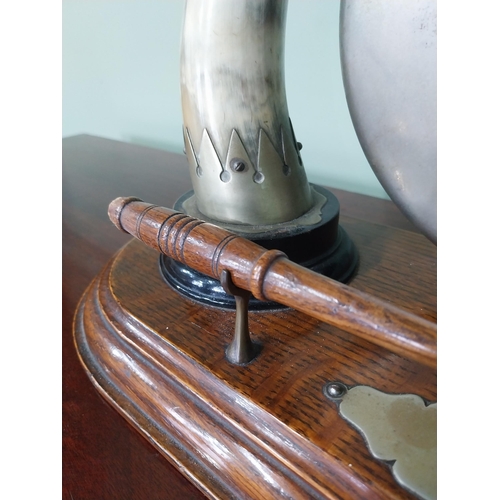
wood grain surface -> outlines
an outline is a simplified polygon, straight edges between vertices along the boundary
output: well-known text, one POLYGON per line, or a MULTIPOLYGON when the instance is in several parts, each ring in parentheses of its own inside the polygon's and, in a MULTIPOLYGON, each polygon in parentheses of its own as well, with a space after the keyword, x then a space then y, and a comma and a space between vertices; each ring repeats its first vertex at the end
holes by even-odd
MULTIPOLYGON (((119 414, 100 398, 85 373, 77 357, 72 338, 72 322, 78 301, 91 281, 107 263, 111 257, 129 238, 112 227, 107 217, 107 206, 113 198, 130 193, 159 205, 170 206, 190 188, 187 164, 183 156, 152 149, 89 136, 76 136, 63 141, 63 499, 115 498, 119 499, 204 498, 203 494, 177 471, 156 449, 125 423, 119 414)), ((393 241, 395 234, 392 228, 380 226, 370 231, 359 221, 351 220, 350 233, 363 232, 367 247, 380 249, 363 255, 364 273, 357 278, 357 287, 374 294, 381 294, 398 282, 398 272, 380 272, 380 256, 393 241)), ((332 189, 341 203, 341 220, 350 213, 370 221, 414 231, 413 227, 391 202, 332 189)), ((435 299, 432 294, 435 281, 424 283, 432 293, 423 295, 416 294, 411 285, 419 276, 411 274, 405 278, 410 286, 404 286, 394 302, 412 304, 412 311, 435 320, 435 299)), ((429 243, 420 238, 414 251, 401 254, 401 263, 410 270, 426 264, 419 251, 419 245, 428 250, 429 243)), ((285 399, 284 414, 292 422, 293 390, 285 399)), ((233 367, 224 367, 222 375, 238 381, 238 370, 233 367)), ((278 393, 284 390, 279 380, 269 377, 268 384, 278 393)), ((204 356, 204 345, 195 345, 199 356, 204 356)), ((301 391, 300 377, 295 377, 295 391, 301 391)), ((297 424, 297 432, 307 435, 308 429, 297 424)), ((307 353, 307 344, 302 340, 295 340, 307 353)), ((224 324, 229 332, 231 319, 227 318, 224 324)), ((418 376, 409 374, 406 378, 411 381, 418 376)), ((292 327, 283 336, 293 335, 292 327)), ((251 392, 254 386, 250 384, 246 390, 251 392)), ((208 321, 201 316, 197 321, 208 321)), ((397 234, 412 235, 404 231, 397 234)))
POLYGON ((72 336, 72 324, 77 305, 86 288, 117 250, 131 238, 114 228, 107 216, 108 203, 126 190, 165 203, 173 204, 178 197, 191 188, 184 158, 180 155, 89 136, 77 136, 63 140, 62 198, 63 202, 63 319, 62 343, 63 397, 63 500, 129 499, 134 500, 169 499, 201 499, 206 497, 179 472, 151 445, 126 423, 124 419, 100 397, 85 373, 77 356, 72 336))
POLYGON ((167 208, 146 203, 134 197, 119 197, 111 202, 108 211, 111 220, 117 228, 135 237, 153 249, 205 275, 219 280, 223 271, 228 271, 235 285, 250 292, 259 300, 276 302, 296 309, 416 361, 435 367, 437 354, 437 339, 436 324, 365 293, 314 272, 290 261, 283 252, 273 249, 267 250, 257 244, 221 228, 167 208))

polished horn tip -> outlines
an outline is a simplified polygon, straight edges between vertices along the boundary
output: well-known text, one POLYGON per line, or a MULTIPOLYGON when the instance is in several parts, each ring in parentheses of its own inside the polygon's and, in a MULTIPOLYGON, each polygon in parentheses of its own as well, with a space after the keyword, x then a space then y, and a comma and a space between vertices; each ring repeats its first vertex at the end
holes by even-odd
POLYGON ((129 233, 122 227, 120 220, 120 216, 122 211, 125 206, 131 202, 137 201, 142 202, 142 200, 136 197, 118 197, 109 204, 108 211, 108 217, 117 228, 124 232, 129 233))

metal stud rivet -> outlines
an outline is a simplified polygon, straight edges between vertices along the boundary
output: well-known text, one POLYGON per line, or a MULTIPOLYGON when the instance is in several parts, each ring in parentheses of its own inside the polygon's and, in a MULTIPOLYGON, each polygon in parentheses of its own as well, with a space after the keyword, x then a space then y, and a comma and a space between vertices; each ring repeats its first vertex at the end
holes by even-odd
POLYGON ((347 392, 347 387, 343 384, 339 382, 328 382, 323 388, 323 392, 326 397, 333 400, 337 400, 343 397, 347 392))

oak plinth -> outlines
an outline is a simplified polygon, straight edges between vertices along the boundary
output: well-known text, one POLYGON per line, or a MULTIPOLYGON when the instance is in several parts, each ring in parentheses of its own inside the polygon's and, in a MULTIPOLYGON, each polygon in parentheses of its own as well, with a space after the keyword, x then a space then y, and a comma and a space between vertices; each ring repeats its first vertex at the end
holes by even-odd
MULTIPOLYGON (((151 202, 169 206, 190 187, 184 157, 160 151, 86 136, 65 139, 63 235, 64 239, 63 416, 63 498, 203 498, 202 490, 208 496, 251 498, 276 498, 276 483, 293 498, 335 497, 344 498, 415 498, 395 482, 388 465, 372 457, 360 435, 339 416, 336 405, 322 395, 323 384, 334 379, 350 385, 365 384, 387 392, 416 393, 430 401, 436 401, 436 370, 407 359, 291 309, 275 312, 256 312, 250 314, 250 329, 263 347, 260 357, 246 367, 233 366, 224 359, 224 349, 232 337, 234 313, 196 304, 170 290, 158 273, 158 254, 136 241, 126 245, 113 259, 111 255, 130 239, 113 228, 106 215, 107 204, 117 196, 132 193, 151 202), (77 321, 83 320, 78 349, 86 367, 97 374, 90 379, 117 412, 97 398, 75 355, 70 321, 85 286, 103 268, 86 292, 77 321)), ((360 268, 351 285, 430 321, 436 321, 436 249, 407 222, 391 202, 334 190, 341 204, 341 223, 360 250, 360 268)))
MULTIPOLYGON (((323 386, 335 379, 349 385, 369 385, 390 393, 415 393, 430 401, 436 401, 436 370, 416 363, 293 309, 250 313, 250 327, 254 340, 263 346, 261 354, 245 367, 229 364, 224 354, 233 332, 234 312, 199 304, 181 296, 163 281, 158 271, 158 253, 133 240, 120 251, 86 292, 75 321, 76 341, 80 356, 93 382, 103 396, 194 483, 211 498, 275 498, 281 495, 290 498, 366 498, 369 484, 369 498, 404 498, 409 496, 394 480, 387 464, 373 458, 359 434, 341 418, 336 405, 324 397, 323 386)), ((432 296, 433 282, 430 272, 424 280, 426 267, 432 268, 432 247, 422 236, 344 219, 344 226, 359 247, 362 258, 358 277, 350 284, 400 306, 403 295, 414 296, 413 312, 435 321, 435 303, 432 296), (396 276, 409 287, 395 293, 386 286, 396 276), (392 244, 383 255, 374 243, 381 239, 392 244), (417 258, 407 251, 420 246, 429 249, 417 258), (404 255, 408 260, 404 268, 398 268, 404 255)))

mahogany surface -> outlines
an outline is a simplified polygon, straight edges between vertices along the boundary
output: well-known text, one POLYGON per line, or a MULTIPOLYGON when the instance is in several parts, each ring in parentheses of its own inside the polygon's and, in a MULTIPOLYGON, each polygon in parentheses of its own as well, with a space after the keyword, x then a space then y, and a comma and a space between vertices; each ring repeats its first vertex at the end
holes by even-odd
MULTIPOLYGON (((129 238, 112 227, 107 217, 107 206, 111 200, 124 194, 131 194, 160 205, 170 206, 191 187, 184 156, 89 136, 78 136, 63 140, 63 498, 73 499, 116 498, 145 499, 166 498, 203 498, 202 494, 174 468, 145 440, 129 427, 116 411, 103 402, 93 387, 78 360, 72 338, 72 322, 77 304, 85 289, 113 255, 129 238)), ((412 231, 413 227, 391 202, 334 190, 341 204, 341 224, 343 215, 364 216, 365 220, 386 224, 412 231)), ((398 276, 388 276, 389 283, 381 283, 378 288, 397 284, 398 276)), ((403 295, 399 301, 411 303, 413 308, 420 306, 412 301, 416 298, 403 295)), ((373 244, 383 247, 388 242, 372 235, 373 244)), ((365 289, 375 286, 366 277, 365 289)), ((388 228, 382 230, 391 233, 388 228)))

